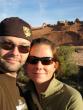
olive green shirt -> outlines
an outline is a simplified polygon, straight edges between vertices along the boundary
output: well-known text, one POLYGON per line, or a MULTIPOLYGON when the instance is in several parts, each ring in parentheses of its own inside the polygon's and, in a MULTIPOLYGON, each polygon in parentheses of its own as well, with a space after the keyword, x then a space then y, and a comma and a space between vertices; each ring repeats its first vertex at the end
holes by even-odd
POLYGON ((41 93, 40 93, 39 97, 35 90, 34 84, 30 81, 27 86, 29 87, 27 87, 30 92, 32 99, 37 109, 33 109, 36 110, 83 110, 83 102, 82 97, 78 91, 71 87, 61 82, 54 78, 53 78, 48 87, 46 91, 41 93))

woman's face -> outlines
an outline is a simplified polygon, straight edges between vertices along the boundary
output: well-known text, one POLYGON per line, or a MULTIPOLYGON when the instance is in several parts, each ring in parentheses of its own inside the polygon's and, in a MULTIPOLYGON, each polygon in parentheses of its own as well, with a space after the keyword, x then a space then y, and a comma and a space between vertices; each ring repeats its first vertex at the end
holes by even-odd
MULTIPOLYGON (((28 75, 31 80, 33 80, 34 83, 40 84, 45 82, 51 79, 56 69, 57 65, 58 64, 53 61, 49 64, 47 65, 41 63, 43 62, 39 61, 34 64, 27 63, 26 66, 27 75, 28 75)), ((31 49, 30 52, 30 56, 35 56, 31 58, 33 60, 34 57, 42 58, 45 57, 49 57, 53 58, 53 54, 50 46, 46 44, 36 44, 38 45, 34 45, 31 49)))

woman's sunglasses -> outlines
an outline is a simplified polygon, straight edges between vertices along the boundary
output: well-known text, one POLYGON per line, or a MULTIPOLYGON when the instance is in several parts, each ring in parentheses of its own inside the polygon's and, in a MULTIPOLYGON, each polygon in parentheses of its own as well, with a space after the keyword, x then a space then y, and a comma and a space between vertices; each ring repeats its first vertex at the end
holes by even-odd
POLYGON ((40 60, 42 64, 45 65, 49 65, 53 63, 54 59, 55 58, 49 57, 43 57, 39 58, 41 57, 29 56, 26 62, 30 64, 37 64, 40 60))
POLYGON ((6 42, 0 42, 0 48, 7 50, 12 50, 16 47, 18 47, 19 52, 24 53, 28 53, 30 49, 30 47, 29 46, 19 45, 18 46, 11 42, 4 41, 6 42))

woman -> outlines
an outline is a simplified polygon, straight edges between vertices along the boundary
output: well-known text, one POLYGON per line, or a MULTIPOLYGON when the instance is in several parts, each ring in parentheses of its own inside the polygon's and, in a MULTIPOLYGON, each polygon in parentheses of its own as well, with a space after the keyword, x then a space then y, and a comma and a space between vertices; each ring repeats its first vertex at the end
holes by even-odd
POLYGON ((33 102, 34 104, 34 106, 33 109, 36 105, 36 110, 82 110, 83 108, 83 103, 82 98, 79 92, 73 88, 63 83, 56 79, 56 72, 59 66, 59 63, 57 59, 57 53, 55 45, 50 41, 45 38, 36 38, 38 39, 34 39, 31 44, 30 52, 29 56, 25 65, 25 70, 27 74, 27 75, 30 79, 29 83, 28 83, 27 87, 30 92, 30 95, 32 99, 31 103, 33 102))

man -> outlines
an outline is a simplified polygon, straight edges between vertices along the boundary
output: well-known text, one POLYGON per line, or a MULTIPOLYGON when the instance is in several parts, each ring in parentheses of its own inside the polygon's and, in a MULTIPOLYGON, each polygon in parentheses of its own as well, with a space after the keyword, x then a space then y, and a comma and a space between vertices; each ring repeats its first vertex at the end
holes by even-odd
POLYGON ((28 108, 25 103, 25 100, 19 95, 21 95, 18 87, 16 84, 16 79, 17 73, 18 71, 25 62, 28 56, 29 52, 30 43, 31 37, 31 29, 30 25, 23 20, 17 17, 9 17, 11 18, 7 18, 2 21, 1 20, 0 27, 0 110, 28 110, 28 108))

